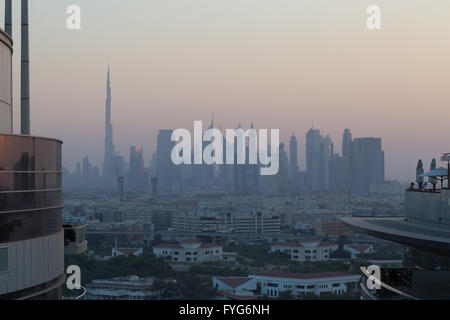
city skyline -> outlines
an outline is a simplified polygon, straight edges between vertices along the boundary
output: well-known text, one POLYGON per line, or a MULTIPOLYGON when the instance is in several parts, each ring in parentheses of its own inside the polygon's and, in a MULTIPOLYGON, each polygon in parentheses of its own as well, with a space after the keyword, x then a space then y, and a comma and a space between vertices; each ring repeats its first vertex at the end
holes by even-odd
MULTIPOLYGON (((344 128, 350 128, 355 137, 382 137, 386 159, 386 178, 409 181, 419 157, 426 165, 447 150, 445 124, 450 99, 445 84, 450 65, 444 62, 450 51, 449 45, 439 39, 448 38, 447 15, 450 9, 448 2, 439 1, 430 9, 424 1, 379 2, 383 15, 383 28, 377 33, 365 29, 367 1, 353 1, 344 8, 327 0, 315 3, 288 1, 282 6, 265 1, 228 2, 190 3, 181 0, 174 4, 155 2, 140 3, 136 8, 116 1, 78 1, 84 16, 81 31, 70 31, 65 28, 66 10, 71 1, 52 2, 44 0, 37 3, 30 3, 30 22, 33 26, 30 46, 31 66, 31 113, 33 134, 58 137, 64 141, 63 163, 73 171, 77 162, 86 155, 97 166, 101 167, 102 159, 104 104, 104 76, 108 55, 112 63, 114 140, 119 154, 126 155, 131 145, 144 145, 146 167, 156 146, 157 132, 161 129, 189 128, 194 120, 207 120, 212 112, 224 127, 235 127, 240 121, 245 129, 253 121, 256 127, 280 127, 282 141, 287 145, 293 129, 297 133, 300 169, 305 170, 305 135, 313 123, 332 138, 337 152, 341 153, 340 140, 344 128), (433 112, 440 115, 430 124, 422 119, 433 112), (47 118, 50 113, 61 122, 49 124, 47 118), (49 96, 49 88, 60 93, 49 96)), ((18 84, 15 76, 14 89, 14 133, 20 129, 18 84)), ((13 32, 15 43, 20 43, 18 16, 15 9, 13 32)), ((20 71, 17 54, 14 58, 14 73, 20 71)))

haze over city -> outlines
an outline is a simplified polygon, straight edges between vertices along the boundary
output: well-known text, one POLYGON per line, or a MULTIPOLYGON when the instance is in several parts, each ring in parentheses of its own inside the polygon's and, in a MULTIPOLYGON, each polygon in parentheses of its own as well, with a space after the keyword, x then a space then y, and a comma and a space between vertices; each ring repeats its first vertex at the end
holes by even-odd
MULTIPOLYGON (((146 165, 156 147, 156 137, 159 129, 192 128, 193 120, 202 120, 208 124, 212 112, 222 128, 235 128, 240 121, 246 129, 253 121, 257 128, 281 128, 281 141, 287 143, 293 130, 299 140, 299 159, 301 169, 305 168, 305 134, 312 125, 332 137, 337 152, 341 152, 342 132, 349 127, 355 137, 382 137, 385 154, 386 179, 413 180, 417 159, 421 157, 427 167, 432 158, 450 150, 446 142, 450 100, 446 81, 450 70, 447 60, 450 53, 448 16, 450 9, 449 1, 435 1, 432 8, 427 1, 376 1, 382 10, 382 30, 375 32, 367 30, 365 22, 367 18, 366 9, 371 1, 350 1, 344 6, 335 1, 279 1, 133 1, 98 0, 94 1, 57 1, 41 0, 30 2, 31 103, 32 131, 34 135, 57 137, 64 141, 63 164, 72 170, 83 156, 88 156, 94 164, 100 167, 103 159, 106 68, 109 58, 111 66, 112 88, 112 120, 117 151, 128 158, 130 145, 143 145, 146 165), (66 28, 66 9, 69 4, 78 4, 82 10, 82 31, 71 31, 66 28)), ((20 129, 19 93, 20 54, 15 54, 14 133, 20 129)), ((20 48, 20 25, 16 23, 13 30, 16 53, 20 48)), ((19 10, 15 10, 15 19, 19 19, 19 10)))

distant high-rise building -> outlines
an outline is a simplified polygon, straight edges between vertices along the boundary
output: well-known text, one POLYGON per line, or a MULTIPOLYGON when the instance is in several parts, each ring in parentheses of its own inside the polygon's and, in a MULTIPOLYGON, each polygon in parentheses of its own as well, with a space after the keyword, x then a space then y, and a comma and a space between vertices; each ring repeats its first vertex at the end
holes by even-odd
POLYGON ((381 138, 357 138, 353 140, 352 149, 351 166, 354 186, 358 191, 365 192, 369 192, 370 186, 372 184, 380 184, 384 183, 384 152, 382 149, 382 142, 381 138))
MULTIPOLYGON (((234 139, 234 163, 231 170, 232 174, 233 186, 233 193, 238 194, 255 194, 259 192, 259 186, 260 168, 258 164, 250 164, 249 159, 250 154, 250 150, 248 145, 245 146, 245 164, 238 164, 238 156, 237 158, 238 150, 238 140, 236 136, 234 139)), ((237 129, 242 129, 240 122, 237 129)), ((251 129, 255 129, 253 123, 251 125, 251 129)))
POLYGON ((353 158, 352 157, 352 151, 353 143, 352 134, 349 128, 344 130, 342 142, 342 160, 338 160, 338 163, 335 163, 334 168, 334 172, 333 174, 336 180, 336 175, 338 175, 340 180, 338 181, 344 185, 342 186, 334 186, 342 191, 347 192, 351 190, 353 186, 353 180, 352 171, 351 167, 353 158), (343 172, 336 172, 336 166, 343 172))
POLYGON ((125 173, 125 164, 124 157, 122 156, 117 154, 114 159, 115 159, 115 168, 116 176, 124 177, 125 173))
POLYGON ((82 188, 84 189, 88 189, 92 186, 92 182, 91 180, 93 177, 93 173, 92 166, 87 156, 83 159, 82 178, 82 188))
POLYGON ((164 194, 177 193, 181 192, 181 179, 182 177, 181 166, 176 166, 172 161, 171 156, 172 150, 175 145, 175 142, 171 141, 173 130, 160 130, 158 135, 157 148, 157 190, 158 194, 164 194))
POLYGON ((103 167, 103 175, 105 187, 107 189, 113 189, 116 185, 117 170, 116 166, 116 162, 115 147, 113 143, 113 127, 111 119, 111 90, 110 73, 110 69, 108 65, 107 80, 106 107, 105 112, 105 147, 103 167))
POLYGON ((278 194, 290 194, 294 191, 291 173, 291 169, 289 163, 285 149, 285 146, 282 142, 279 147, 279 161, 280 161, 278 174, 276 175, 277 181, 278 191, 277 189, 278 194))
MULTIPOLYGON (((207 187, 211 184, 214 177, 215 166, 213 165, 209 165, 204 163, 202 166, 203 174, 204 181, 202 182, 206 185, 204 186, 207 187)), ((207 130, 211 129, 214 129, 214 116, 212 116, 212 117, 211 123, 207 130)), ((202 150, 204 151, 207 146, 209 145, 209 142, 203 142, 202 150)))
POLYGON ((297 189, 299 180, 299 175, 298 154, 298 143, 297 138, 296 138, 294 133, 293 133, 290 139, 289 151, 290 161, 289 160, 291 175, 294 190, 295 189, 297 189))
POLYGON ((345 158, 350 158, 351 153, 352 141, 352 135, 350 129, 345 129, 343 134, 342 147, 342 157, 345 158))
POLYGON ((136 192, 139 191, 145 191, 146 186, 145 185, 145 172, 144 167, 143 146, 132 146, 130 149, 130 180, 129 182, 131 190, 136 192))
MULTIPOLYGON (((219 178, 220 178, 224 186, 225 190, 230 191, 231 187, 231 182, 232 178, 230 176, 230 171, 231 165, 227 165, 226 162, 227 146, 229 143, 224 135, 222 139, 223 139, 223 153, 222 158, 223 164, 218 167, 219 174, 219 178)), ((221 133, 222 132, 222 128, 220 128, 221 133)))
POLYGON ((330 167, 330 162, 333 151, 333 144, 329 136, 323 137, 319 130, 316 130, 312 128, 308 132, 306 136, 306 156, 307 178, 307 188, 311 191, 326 191, 329 189, 330 167))
POLYGON ((349 191, 349 182, 351 182, 351 176, 349 177, 348 165, 349 161, 345 158, 339 156, 339 155, 335 154, 332 158, 330 162, 330 186, 329 191, 333 193, 345 193, 349 191))
POLYGON ((152 155, 152 157, 149 164, 149 175, 150 179, 154 177, 156 177, 157 173, 157 151, 154 151, 152 155))

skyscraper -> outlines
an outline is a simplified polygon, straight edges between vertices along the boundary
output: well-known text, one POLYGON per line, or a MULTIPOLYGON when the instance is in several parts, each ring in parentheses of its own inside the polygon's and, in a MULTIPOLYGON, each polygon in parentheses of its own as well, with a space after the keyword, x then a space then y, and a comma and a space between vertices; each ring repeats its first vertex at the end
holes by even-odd
MULTIPOLYGON (((28 86, 29 82, 28 63, 28 53, 23 54, 27 61, 23 61, 22 78, 22 96, 25 108, 21 108, 21 116, 24 120, 21 130, 24 135, 14 135, 11 124, 12 68, 13 41, 1 28, 0 31, 0 170, 0 300, 29 299, 61 299, 63 284, 65 280, 64 267, 64 232, 62 222, 62 193, 61 189, 62 171, 61 158, 62 142, 55 139, 30 136, 28 86)), ((28 0, 22 0, 22 50, 28 51, 28 0)), ((8 0, 6 8, 6 23, 11 33, 11 4, 8 0)))
POLYGON ((158 135, 157 144, 157 190, 158 194, 162 194, 179 193, 181 190, 181 181, 182 175, 181 170, 181 166, 177 166, 172 162, 171 155, 172 150, 175 145, 175 142, 171 141, 171 138, 173 130, 160 130, 158 135))
POLYGON ((348 128, 344 130, 342 144, 342 157, 345 158, 350 158, 351 153, 352 139, 352 135, 350 129, 348 129, 348 128))
MULTIPOLYGON (((212 183, 212 181, 214 178, 215 165, 209 165, 205 163, 202 166, 204 181, 205 187, 209 187, 212 183)), ((214 116, 212 115, 211 123, 207 130, 214 129, 214 116)), ((203 140, 203 144, 202 148, 203 152, 209 144, 209 142, 203 140)))
POLYGON ((325 191, 329 190, 330 166, 330 161, 332 157, 333 150, 333 144, 330 137, 328 135, 323 137, 319 130, 311 128, 306 135, 306 156, 307 178, 307 188, 311 191, 325 191))
POLYGON ((130 189, 135 192, 141 191, 145 191, 145 178, 143 150, 143 146, 132 146, 130 149, 130 189))
POLYGON ((336 181, 336 176, 338 176, 339 180, 337 188, 344 192, 347 192, 351 190, 353 185, 353 180, 352 171, 351 167, 353 158, 352 155, 353 140, 351 131, 348 128, 344 130, 342 141, 342 159, 336 159, 336 162, 334 166, 334 178, 336 181), (341 170, 344 172, 336 172, 336 170, 341 170))
POLYGON ((351 162, 353 181, 357 191, 368 192, 371 184, 380 184, 384 183, 384 152, 382 149, 382 142, 381 138, 357 138, 353 140, 352 149, 352 153, 353 153, 351 162))
POLYGON ((83 159, 82 178, 82 188, 84 189, 88 189, 93 186, 92 185, 93 171, 92 166, 87 156, 83 159))
POLYGON ((295 136, 294 131, 290 139, 289 151, 290 161, 289 160, 291 175, 294 190, 296 190, 298 186, 299 167, 298 164, 298 142, 296 137, 295 136))
POLYGON ((111 96, 110 73, 110 69, 108 65, 107 80, 106 107, 105 114, 105 149, 103 167, 103 175, 105 187, 106 189, 110 189, 114 188, 117 174, 115 168, 116 159, 115 158, 115 147, 113 143, 113 126, 111 120, 111 96))

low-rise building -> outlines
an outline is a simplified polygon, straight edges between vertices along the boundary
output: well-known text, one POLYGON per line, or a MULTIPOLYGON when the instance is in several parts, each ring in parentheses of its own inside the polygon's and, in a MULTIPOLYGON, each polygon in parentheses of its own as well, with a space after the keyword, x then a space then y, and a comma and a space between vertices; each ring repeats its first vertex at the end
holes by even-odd
POLYGON ((217 261, 222 259, 222 255, 223 251, 222 245, 214 243, 202 243, 201 241, 194 239, 188 239, 190 240, 185 240, 178 243, 165 243, 158 245, 153 248, 153 253, 158 257, 170 257, 172 261, 177 262, 196 262, 217 261))
POLYGON ((352 259, 356 258, 361 255, 364 254, 369 254, 373 253, 373 245, 369 244, 347 244, 349 245, 344 245, 343 248, 345 251, 350 252, 351 256, 352 259))
POLYGON ((251 234, 255 235, 280 234, 280 218, 279 214, 267 213, 260 212, 254 211, 240 211, 233 213, 227 213, 224 217, 224 229, 236 234, 251 234))
POLYGON ((352 231, 339 220, 337 219, 318 219, 314 224, 314 228, 316 232, 316 235, 321 236, 326 236, 337 237, 341 235, 351 235, 352 231))
POLYGON ((230 233, 255 235, 276 234, 280 234, 280 215, 269 212, 262 212, 248 209, 249 210, 237 210, 231 213, 214 212, 195 212, 197 211, 187 212, 183 211, 175 212, 172 216, 172 222, 171 226, 174 231, 179 233, 186 232, 215 232, 222 231, 230 233))
POLYGON ((252 300, 257 298, 254 292, 257 290, 256 282, 254 278, 248 277, 213 277, 213 285, 216 290, 217 295, 226 299, 235 300, 252 300))
POLYGON ((282 291, 290 291, 295 296, 300 297, 303 295, 314 295, 319 296, 322 294, 334 294, 339 295, 347 293, 350 283, 355 289, 361 278, 361 275, 353 275, 346 273, 338 272, 334 272, 310 274, 271 272, 270 273, 266 273, 248 276, 255 280, 257 287, 261 289, 261 294, 266 295, 269 297, 278 297, 282 291))
POLYGON ((257 289, 256 282, 253 277, 213 277, 213 284, 214 288, 218 290, 234 292, 239 291, 254 291, 257 289))
POLYGON ((313 262, 320 261, 327 261, 330 257, 330 253, 338 249, 338 244, 331 242, 325 242, 315 238, 310 238, 308 239, 299 239, 288 242, 280 242, 275 244, 271 246, 271 252, 281 252, 286 254, 290 256, 291 260, 305 262, 309 261, 313 262))
POLYGON ((237 252, 223 252, 222 255, 222 259, 229 262, 236 262, 239 255, 237 252))
POLYGON ((115 278, 108 280, 94 280, 86 286, 86 300, 148 300, 156 297, 157 293, 153 288, 154 278, 141 278, 137 276, 127 276, 129 277, 115 278))
POLYGON ((113 248, 112 251, 112 257, 125 256, 127 257, 131 255, 138 256, 142 256, 143 254, 143 248, 113 248))

